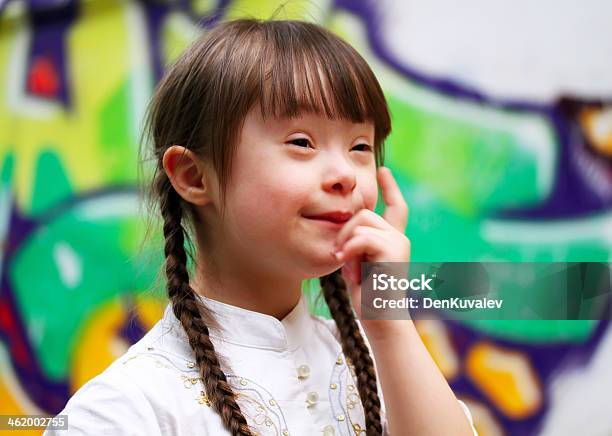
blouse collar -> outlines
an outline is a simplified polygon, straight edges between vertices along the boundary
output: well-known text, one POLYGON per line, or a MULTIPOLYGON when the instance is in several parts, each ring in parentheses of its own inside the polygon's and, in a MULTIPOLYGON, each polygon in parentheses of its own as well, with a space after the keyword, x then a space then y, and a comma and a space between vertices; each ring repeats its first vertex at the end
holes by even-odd
MULTIPOLYGON (((212 310, 219 323, 221 331, 209 326, 210 337, 237 345, 277 350, 294 350, 304 343, 312 333, 314 324, 308 309, 308 303, 303 293, 295 307, 281 320, 269 315, 238 307, 202 296, 197 295, 204 305, 212 310)), ((179 321, 174 314, 171 303, 169 303, 164 311, 163 322, 172 326, 174 331, 182 340, 187 341, 187 337, 179 321)))

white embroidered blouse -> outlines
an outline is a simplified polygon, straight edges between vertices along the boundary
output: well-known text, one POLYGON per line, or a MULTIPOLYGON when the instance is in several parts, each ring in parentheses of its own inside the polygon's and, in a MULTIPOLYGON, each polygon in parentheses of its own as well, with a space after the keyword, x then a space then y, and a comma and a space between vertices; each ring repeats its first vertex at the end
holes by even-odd
MULTIPOLYGON (((351 365, 347 363, 341 349, 338 332, 334 322, 309 314, 307 299, 303 295, 295 308, 281 321, 271 316, 201 297, 205 304, 214 311, 224 331, 209 330, 217 352, 226 358, 230 366, 222 366, 229 382, 238 395, 237 401, 250 426, 261 435, 365 435, 365 419, 351 365)), ((68 416, 68 431, 46 429, 44 435, 215 435, 228 434, 219 415, 210 407, 185 332, 168 304, 163 317, 145 336, 100 374, 81 387, 70 399, 61 413, 68 416)), ((379 386, 384 434, 388 434, 382 392, 379 386)), ((459 401, 471 424, 472 417, 466 404, 459 401)))

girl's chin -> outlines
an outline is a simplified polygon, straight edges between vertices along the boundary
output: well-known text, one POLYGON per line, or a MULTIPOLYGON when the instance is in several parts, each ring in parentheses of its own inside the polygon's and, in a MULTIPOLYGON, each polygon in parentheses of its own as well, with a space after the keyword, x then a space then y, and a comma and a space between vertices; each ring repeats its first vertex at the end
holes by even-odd
POLYGON ((331 253, 328 258, 322 260, 320 259, 313 265, 312 270, 312 277, 319 277, 330 274, 337 270, 341 268, 344 264, 343 262, 339 262, 331 253))
POLYGON ((337 270, 343 266, 344 262, 337 260, 333 253, 334 251, 334 244, 330 241, 322 241, 322 243, 309 244, 308 246, 303 245, 298 248, 299 254, 295 251, 294 255, 298 255, 300 259, 296 261, 296 266, 298 263, 302 265, 301 270, 306 272, 311 277, 318 277, 329 274, 337 270))

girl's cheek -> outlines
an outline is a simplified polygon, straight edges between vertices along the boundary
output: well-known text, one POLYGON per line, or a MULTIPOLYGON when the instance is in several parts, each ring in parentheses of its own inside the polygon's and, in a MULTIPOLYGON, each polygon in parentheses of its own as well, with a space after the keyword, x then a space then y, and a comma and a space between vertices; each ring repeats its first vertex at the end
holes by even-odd
POLYGON ((307 198, 317 186, 317 182, 312 179, 312 171, 310 174, 302 168, 296 168, 284 172, 279 177, 270 182, 270 194, 276 197, 287 205, 300 202, 307 198))
POLYGON ((240 199, 238 207, 245 216, 249 216, 253 219, 264 220, 259 225, 266 227, 266 222, 270 225, 278 224, 278 222, 286 222, 294 217, 296 210, 300 210, 308 200, 308 191, 305 183, 299 181, 299 177, 295 174, 292 176, 287 175, 287 178, 277 178, 273 180, 260 180, 256 187, 254 186, 241 192, 240 199))

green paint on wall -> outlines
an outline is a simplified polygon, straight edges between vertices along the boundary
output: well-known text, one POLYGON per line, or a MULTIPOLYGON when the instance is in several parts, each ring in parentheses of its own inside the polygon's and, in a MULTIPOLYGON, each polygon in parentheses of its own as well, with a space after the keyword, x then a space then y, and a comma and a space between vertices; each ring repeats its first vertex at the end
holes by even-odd
POLYGON ((470 217, 487 214, 495 210, 534 203, 546 194, 537 191, 537 161, 535 155, 526 151, 511 134, 476 124, 454 119, 415 107, 389 95, 388 100, 393 116, 393 131, 387 142, 387 159, 407 177, 427 189, 455 213, 470 217))
POLYGON ((36 215, 44 212, 73 195, 73 190, 60 159, 54 151, 49 150, 43 152, 38 156, 35 173, 35 180, 33 188, 31 207, 32 207, 32 214, 36 215))
POLYGON ((130 105, 128 81, 124 81, 102 106, 99 117, 98 132, 100 151, 103 157, 100 161, 106 166, 104 172, 110 185, 128 183, 136 180, 137 158, 136 148, 132 141, 130 133, 130 126, 132 110, 129 106, 130 105))
POLYGON ((110 194, 106 197, 91 199, 78 203, 59 213, 47 223, 42 224, 23 244, 13 259, 9 274, 19 312, 28 328, 30 342, 38 357, 45 375, 55 380, 61 380, 68 375, 71 348, 82 324, 98 307, 118 296, 128 293, 147 291, 155 273, 152 269, 143 270, 138 258, 133 258, 134 253, 124 252, 125 228, 134 230, 135 208, 130 209, 127 194, 118 195, 110 194))

